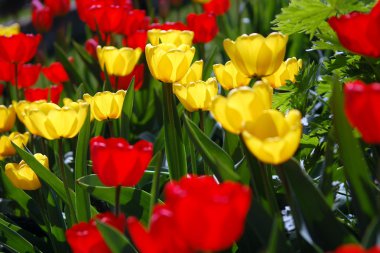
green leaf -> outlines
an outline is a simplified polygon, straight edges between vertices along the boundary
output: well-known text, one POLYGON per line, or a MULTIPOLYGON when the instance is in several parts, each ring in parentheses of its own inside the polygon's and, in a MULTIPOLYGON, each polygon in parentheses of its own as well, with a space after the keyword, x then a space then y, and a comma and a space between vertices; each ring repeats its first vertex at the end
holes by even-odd
POLYGON ((216 46, 215 46, 212 51, 210 55, 207 59, 204 69, 203 73, 202 80, 206 80, 209 76, 210 77, 213 70, 213 65, 215 61, 215 58, 219 48, 216 46))
MULTIPOLYGON (((55 47, 56 54, 58 59, 62 64, 67 72, 70 78, 71 82, 78 85, 82 83, 83 83, 83 81, 79 74, 77 70, 69 61, 67 56, 64 51, 59 45, 55 43, 54 47, 55 47)), ((74 89, 72 85, 70 83, 69 85, 65 85, 65 90, 66 88, 70 90, 71 95, 74 95, 74 89)))
POLYGON ((97 228, 98 228, 101 233, 102 236, 113 253, 137 253, 137 252, 134 248, 129 240, 119 231, 113 227, 108 225, 108 224, 98 221, 96 221, 97 228))
POLYGON ((239 175, 234 171, 234 165, 233 161, 229 155, 220 147, 211 140, 197 127, 195 123, 190 120, 185 114, 184 116, 184 124, 190 138, 199 152, 212 169, 218 178, 223 180, 239 181, 240 179, 239 175))
POLYGON ((368 227, 364 235, 362 240, 362 244, 367 248, 369 248, 380 244, 380 219, 378 218, 377 218, 373 220, 368 227))
POLYGON ((135 80, 136 79, 132 78, 123 103, 122 114, 120 118, 120 122, 121 136, 128 139, 127 137, 128 137, 130 129, 130 123, 132 119, 133 108, 134 102, 134 97, 135 93, 134 86, 135 80))

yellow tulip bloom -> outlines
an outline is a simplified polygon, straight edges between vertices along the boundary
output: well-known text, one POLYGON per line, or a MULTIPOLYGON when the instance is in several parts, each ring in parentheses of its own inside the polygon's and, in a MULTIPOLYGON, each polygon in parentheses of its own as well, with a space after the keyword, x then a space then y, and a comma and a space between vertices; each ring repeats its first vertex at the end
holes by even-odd
POLYGON ((27 132, 23 134, 17 132, 13 132, 8 136, 4 135, 0 137, 0 156, 2 157, 11 156, 16 154, 16 151, 12 144, 12 142, 16 144, 19 148, 24 148, 24 144, 26 146, 28 142, 30 134, 27 132))
POLYGON ((252 77, 258 76, 259 77, 267 76, 273 74, 280 66, 284 58, 288 36, 276 32, 269 34, 265 39, 262 35, 255 33, 248 35, 245 34, 238 37, 235 42, 229 39, 225 39, 223 43, 225 51, 235 65, 241 72, 247 76, 252 77))
POLYGON ((177 47, 173 44, 169 43, 162 43, 155 46, 148 44, 145 49, 147 63, 150 71, 153 77, 165 83, 173 83, 177 82, 183 78, 187 72, 190 66, 195 53, 195 48, 188 45, 183 44, 177 47))
POLYGON ((12 129, 13 126, 16 118, 16 114, 14 109, 12 105, 11 105, 7 108, 6 106, 2 105, 0 105, 0 132, 6 132, 12 129))
POLYGON ((35 106, 39 104, 44 103, 47 101, 45 100, 40 100, 32 102, 26 101, 27 100, 23 100, 19 101, 12 101, 12 104, 14 108, 16 113, 19 120, 24 124, 25 118, 25 109, 27 109, 31 106, 35 106))
POLYGON ((228 61, 225 65, 219 64, 217 64, 213 65, 213 69, 216 77, 218 81, 225 90, 229 90, 235 88, 243 86, 247 86, 250 82, 251 79, 243 74, 243 73, 239 71, 231 61, 228 61))
MULTIPOLYGON (((26 162, 22 160, 19 164, 15 163, 10 163, 6 164, 5 169, 5 174, 15 187, 25 190, 36 190, 40 188, 41 184, 37 176, 33 170, 29 166, 26 162)), ((37 152, 34 156, 46 169, 49 169, 48 157, 37 152)))
POLYGON ((280 112, 272 109, 263 112, 256 120, 256 121, 246 124, 243 134, 244 141, 247 147, 260 161, 275 165, 280 164, 290 159, 296 151, 299 145, 302 132, 301 117, 301 113, 297 110, 292 110, 285 116, 280 112))
POLYGON ((99 46, 97 48, 97 54, 100 66, 103 71, 105 67, 108 74, 118 76, 126 76, 132 72, 140 57, 142 52, 141 48, 131 49, 133 48, 123 47, 119 49, 112 46, 107 46, 103 47, 99 46))
POLYGON ((201 110, 205 111, 210 109, 213 98, 217 95, 218 89, 217 83, 215 78, 209 78, 206 82, 201 80, 184 85, 176 82, 173 86, 173 92, 188 111, 192 112, 197 110, 201 110))
POLYGON ((232 90, 227 97, 217 96, 214 99, 210 110, 216 121, 220 123, 225 130, 235 134, 239 134, 243 131, 244 125, 255 121, 263 111, 271 108, 273 90, 268 84, 261 82, 257 82, 252 88, 248 87, 242 87, 232 90))
POLYGON ((9 37, 16 34, 20 33, 20 25, 18 23, 14 23, 14 24, 7 26, 0 25, 0 36, 4 36, 9 37))
POLYGON ((203 66, 203 60, 198 60, 200 61, 195 61, 190 67, 185 75, 182 79, 178 81, 178 83, 183 84, 190 84, 191 82, 195 82, 201 80, 202 80, 203 66))
POLYGON ((153 29, 148 31, 147 35, 149 40, 152 45, 157 45, 161 43, 169 43, 177 45, 175 46, 179 46, 182 44, 186 44, 190 46, 192 45, 192 41, 194 36, 194 32, 192 31, 184 30, 186 31, 174 30, 167 30, 153 29))
POLYGON ((43 102, 45 103, 35 104, 25 109, 25 115, 24 122, 26 126, 33 134, 38 135, 50 140, 62 138, 72 138, 77 135, 84 123, 86 117, 89 104, 82 101, 74 102, 62 107, 52 103, 43 102))
POLYGON ((88 94, 83 94, 83 98, 86 102, 90 104, 91 114, 96 120, 100 121, 108 119, 116 119, 120 117, 123 105, 126 92, 125 90, 118 90, 115 94, 108 91, 100 92, 96 93, 93 97, 88 94))
POLYGON ((286 80, 288 80, 294 83, 295 81, 295 77, 299 72, 299 71, 302 66, 302 59, 297 60, 295 57, 287 59, 285 62, 283 62, 277 71, 271 75, 266 77, 263 77, 262 80, 268 82, 273 88, 277 88, 282 86, 286 84, 286 80))

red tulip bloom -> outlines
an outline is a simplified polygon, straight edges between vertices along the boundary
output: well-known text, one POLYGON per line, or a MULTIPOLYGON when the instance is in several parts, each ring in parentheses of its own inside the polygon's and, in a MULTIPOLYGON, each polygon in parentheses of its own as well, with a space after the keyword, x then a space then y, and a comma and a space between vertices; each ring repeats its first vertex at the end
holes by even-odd
POLYGON ((45 6, 38 0, 33 0, 32 3, 32 23, 35 29, 40 33, 49 31, 51 29, 53 22, 53 17, 52 12, 51 12, 49 7, 45 6))
POLYGON ((148 39, 147 32, 144 30, 139 30, 134 33, 128 36, 123 40, 123 44, 128 47, 133 48, 141 48, 143 51, 144 52, 146 44, 148 39))
MULTIPOLYGON (((39 64, 34 64, 36 65, 30 64, 23 64, 18 66, 17 81, 17 85, 19 89, 29 87, 35 84, 37 81, 39 77, 41 70, 41 65, 39 64)), ((11 82, 14 85, 16 85, 16 80, 14 70, 11 82)))
POLYGON ((12 74, 14 70, 14 65, 8 62, 2 61, 0 61, 0 81, 10 82, 12 79, 12 74))
POLYGON ((55 16, 61 16, 65 15, 69 12, 70 8, 70 0, 44 0, 45 5, 49 7, 54 17, 55 16))
MULTIPOLYGON (((138 64, 129 75, 125 76, 121 76, 117 78, 117 84, 116 81, 116 77, 114 76, 109 76, 109 78, 111 85, 114 89, 122 89, 126 90, 128 89, 133 77, 135 78, 134 85, 134 90, 136 91, 140 89, 142 87, 144 78, 144 64, 138 64)), ((101 78, 105 81, 105 77, 104 72, 101 72, 101 78)))
POLYGON ((169 30, 189 30, 189 29, 186 25, 181 22, 167 22, 162 24, 158 23, 154 23, 150 25, 149 24, 148 30, 152 29, 169 30))
POLYGON ((133 186, 137 184, 143 175, 152 157, 153 148, 153 144, 144 140, 139 141, 134 145, 130 145, 124 138, 114 138, 104 139, 102 136, 91 138, 90 144, 91 158, 93 162, 93 170, 105 186, 133 186))
POLYGON ((101 234, 98 230, 96 226, 96 220, 107 224, 115 228, 121 232, 124 233, 126 221, 124 215, 115 216, 111 213, 102 213, 99 214, 89 221, 89 223, 82 222, 75 225, 66 231, 66 237, 69 244, 73 252, 74 253, 111 253, 111 251, 105 242, 101 234))
POLYGON ((341 246, 334 251, 334 253, 380 253, 380 246, 375 246, 367 250, 362 247, 361 245, 353 244, 347 244, 342 246, 341 246))
POLYGON ((33 58, 37 51, 38 46, 41 39, 41 35, 36 35, 19 33, 19 34, 8 37, 0 36, 0 61, 5 61, 11 63, 24 63, 28 61, 33 58))
POLYGON ((98 59, 97 56, 97 49, 96 49, 98 45, 99 45, 97 40, 93 38, 88 39, 85 43, 85 49, 94 59, 98 59))
POLYGON ((197 15, 197 14, 192 13, 187 16, 187 21, 189 29, 193 31, 194 33, 194 43, 206 43, 212 40, 217 34, 219 30, 217 25, 216 16, 212 14, 206 13, 201 14, 197 15))
POLYGON ((137 30, 142 29, 146 29, 146 28, 149 23, 149 18, 147 21, 145 10, 141 10, 135 9, 137 10, 132 10, 127 13, 124 18, 122 24, 122 29, 123 33, 127 36, 134 34, 137 30))
POLYGON ((378 42, 380 39, 380 30, 379 26, 380 18, 380 3, 379 1, 370 13, 361 13, 355 12, 345 15, 338 17, 331 17, 328 21, 329 24, 336 33, 342 45, 349 50, 354 53, 376 58, 380 57, 380 46, 378 42), (360 29, 352 29, 357 27, 360 27, 360 29))
POLYGON ((229 9, 230 7, 230 0, 211 0, 210 2, 203 5, 203 8, 206 13, 212 13, 218 16, 221 15, 225 14, 229 9))
POLYGON ((50 66, 42 68, 42 72, 46 78, 50 81, 55 84, 61 84, 61 83, 69 81, 69 77, 66 71, 63 66, 60 62, 53 62, 50 66))
POLYGON ((50 101, 56 104, 58 104, 59 99, 62 91, 63 89, 63 85, 59 84, 60 85, 54 85, 50 87, 44 88, 28 88, 24 90, 25 99, 31 102, 39 100, 43 100, 50 101))
POLYGON ((361 134, 364 141, 368 143, 379 144, 380 142, 380 112, 378 109, 380 105, 380 83, 375 83, 368 85, 360 81, 354 81, 346 84, 344 88, 345 98, 345 111, 349 121, 353 127, 357 129, 361 134))
POLYGON ((113 5, 93 5, 89 10, 88 18, 87 23, 91 30, 96 31, 97 27, 101 33, 117 33, 122 30, 123 20, 125 14, 125 10, 119 6, 113 5))

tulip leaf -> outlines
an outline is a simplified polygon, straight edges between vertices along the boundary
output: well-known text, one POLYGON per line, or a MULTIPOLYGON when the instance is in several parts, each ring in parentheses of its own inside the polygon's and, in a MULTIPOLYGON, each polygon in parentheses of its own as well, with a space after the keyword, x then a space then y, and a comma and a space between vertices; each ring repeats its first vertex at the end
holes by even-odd
POLYGON ((212 169, 215 174, 220 180, 225 181, 223 180, 239 181, 240 179, 239 175, 234 171, 234 163, 230 156, 220 147, 206 136, 198 127, 198 126, 185 115, 184 116, 184 124, 190 138, 199 152, 212 169))
POLYGON ((358 140, 354 137, 352 129, 350 126, 344 113, 343 104, 343 99, 342 86, 337 80, 332 80, 333 90, 333 94, 331 99, 333 115, 333 122, 339 146, 339 150, 343 163, 343 167, 353 199, 355 210, 358 214, 359 228, 363 232, 373 219, 378 215, 379 211, 377 207, 379 203, 375 194, 376 189, 371 179, 371 175, 369 169, 365 160, 365 156, 361 148, 358 140))
POLYGON ((357 243, 355 237, 350 233, 348 231, 343 224, 338 221, 319 190, 314 184, 310 177, 306 174, 295 160, 292 159, 287 162, 279 166, 277 171, 285 188, 286 194, 289 201, 297 229, 304 238, 307 241, 311 244, 315 243, 325 251, 332 250, 345 243, 357 243))
POLYGON ((204 69, 203 73, 202 80, 206 80, 206 78, 210 77, 213 70, 213 66, 215 57, 217 52, 219 51, 219 49, 216 45, 213 49, 213 50, 210 55, 207 59, 204 69))
POLYGON ((120 131, 121 137, 123 137, 129 139, 128 137, 130 129, 130 124, 132 116, 133 111, 134 97, 135 93, 134 86, 135 82, 135 78, 133 77, 131 81, 124 100, 122 110, 122 114, 119 121, 120 123, 120 131))
POLYGON ((380 220, 379 218, 375 218, 368 227, 365 233, 363 238, 362 243, 366 248, 369 248, 380 244, 380 220))
POLYGON ((97 227, 99 230, 103 238, 113 253, 137 253, 137 251, 132 245, 125 235, 113 227, 109 225, 98 220, 96 222, 97 227))
MULTIPOLYGON (((70 78, 71 82, 72 82, 77 85, 78 85, 84 82, 83 81, 79 74, 77 70, 68 59, 68 58, 64 51, 59 45, 55 43, 54 45, 56 54, 58 59, 62 64, 67 72, 70 78)), ((69 93, 71 93, 71 95, 75 95, 74 89, 72 85, 65 85, 65 89, 69 89, 69 93)))

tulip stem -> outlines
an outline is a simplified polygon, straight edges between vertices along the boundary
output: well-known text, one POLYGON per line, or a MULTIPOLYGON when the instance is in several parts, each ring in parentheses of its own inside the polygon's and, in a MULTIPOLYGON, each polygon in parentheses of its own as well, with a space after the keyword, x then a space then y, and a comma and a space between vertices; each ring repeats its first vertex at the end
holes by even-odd
MULTIPOLYGON (((204 112, 201 110, 199 110, 199 115, 200 119, 199 126, 202 132, 205 133, 204 120, 204 112)), ((206 159, 203 159, 203 163, 204 173, 206 175, 211 175, 211 173, 208 166, 207 165, 206 161, 204 160, 206 159)))
POLYGON ((66 172, 64 167, 63 154, 63 142, 61 137, 59 140, 58 138, 58 149, 59 155, 58 153, 59 159, 59 166, 61 173, 62 178, 67 198, 67 202, 70 214, 71 222, 71 224, 74 224, 78 222, 74 209, 74 207, 70 193, 67 177, 66 172))
POLYGON ((17 63, 14 63, 15 79, 16 95, 17 101, 20 101, 20 99, 18 87, 18 67, 17 63))
POLYGON ((151 196, 149 210, 149 219, 148 224, 150 224, 151 217, 153 212, 154 206, 157 201, 159 188, 159 184, 160 172, 162 164, 163 155, 162 151, 159 151, 158 157, 157 164, 155 167, 155 168, 152 181, 151 192, 151 196))
POLYGON ((107 119, 107 123, 109 130, 110 135, 111 137, 115 137, 113 129, 113 125, 111 120, 109 119, 107 119))
MULTIPOLYGON (((190 156, 191 166, 191 170, 192 174, 197 175, 197 162, 196 158, 194 145, 191 141, 189 137, 188 138, 189 148, 190 156)), ((187 111, 186 110, 187 116, 191 119, 192 119, 192 115, 191 112, 187 111)))
POLYGON ((154 18, 154 9, 152 3, 152 1, 150 0, 146 0, 146 4, 149 15, 152 21, 154 18))
POLYGON ((118 217, 120 212, 120 200, 121 186, 119 185, 115 187, 115 216, 118 217))

